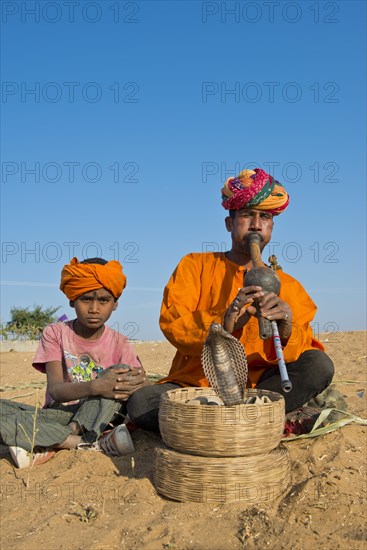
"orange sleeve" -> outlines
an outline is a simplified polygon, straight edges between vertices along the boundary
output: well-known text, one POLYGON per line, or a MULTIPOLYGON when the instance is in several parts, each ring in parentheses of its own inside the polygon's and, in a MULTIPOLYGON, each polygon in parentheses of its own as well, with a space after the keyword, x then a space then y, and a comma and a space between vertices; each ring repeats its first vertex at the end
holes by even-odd
POLYGON ((160 327, 165 336, 176 349, 183 355, 200 356, 209 328, 212 322, 222 323, 226 308, 210 309, 202 309, 203 300, 202 293, 210 291, 202 285, 203 262, 207 261, 210 265, 212 261, 209 255, 196 253, 187 255, 182 259, 172 275, 164 291, 160 317, 160 327))

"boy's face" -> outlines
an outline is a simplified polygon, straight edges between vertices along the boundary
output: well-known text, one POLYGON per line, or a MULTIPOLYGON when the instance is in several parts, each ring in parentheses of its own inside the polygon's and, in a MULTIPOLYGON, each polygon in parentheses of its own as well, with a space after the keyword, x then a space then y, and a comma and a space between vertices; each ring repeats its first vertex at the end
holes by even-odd
POLYGON ((118 303, 107 289, 102 288, 100 289, 91 291, 79 297, 75 300, 70 302, 70 306, 74 308, 76 312, 77 318, 80 324, 89 329, 99 329, 108 320, 114 310, 116 310, 118 303))

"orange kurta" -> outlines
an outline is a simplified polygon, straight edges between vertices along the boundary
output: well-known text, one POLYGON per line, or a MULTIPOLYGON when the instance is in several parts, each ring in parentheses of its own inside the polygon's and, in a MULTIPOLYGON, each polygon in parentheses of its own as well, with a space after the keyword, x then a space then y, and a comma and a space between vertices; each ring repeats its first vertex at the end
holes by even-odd
MULTIPOLYGON (((177 350, 169 375, 160 382, 170 381, 186 386, 209 386, 201 366, 200 356, 211 322, 223 323, 225 312, 236 296, 239 288, 243 287, 244 268, 227 259, 224 253, 192 253, 182 259, 170 279, 165 289, 160 318, 160 327, 166 337, 177 350)), ((317 309, 314 303, 300 283, 282 270, 277 270, 281 283, 280 298, 290 305, 293 315, 293 326, 291 335, 283 351, 286 364, 295 361, 304 351, 312 349, 324 349, 320 342, 314 339, 310 325, 317 309)), ((264 341, 260 339, 257 319, 252 317, 244 327, 234 333, 246 350, 249 370, 247 386, 254 387, 266 369, 277 365, 276 354, 272 339, 264 341)))

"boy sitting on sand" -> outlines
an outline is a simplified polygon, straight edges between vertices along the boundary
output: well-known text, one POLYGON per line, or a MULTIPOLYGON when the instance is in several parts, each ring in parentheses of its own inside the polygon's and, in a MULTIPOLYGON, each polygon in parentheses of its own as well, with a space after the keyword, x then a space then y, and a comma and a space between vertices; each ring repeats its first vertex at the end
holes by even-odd
MULTIPOLYGON (((77 319, 63 323, 55 323, 44 329, 33 364, 36 369, 47 374, 46 407, 37 412, 34 448, 44 451, 36 453, 33 464, 42 463, 55 454, 51 449, 95 448, 113 456, 124 454, 127 445, 133 448, 126 426, 121 425, 106 434, 101 435, 116 414, 121 412, 128 397, 147 383, 144 370, 135 352, 124 336, 104 325, 118 305, 118 300, 127 282, 120 263, 116 261, 107 261, 100 258, 87 259, 81 262, 74 258, 63 268, 60 287, 70 301, 70 306, 75 309, 77 319)), ((2 399, 1 404, 1 425, 0 432, 3 442, 10 447, 10 452, 18 468, 28 466, 33 437, 35 407, 2 399)))

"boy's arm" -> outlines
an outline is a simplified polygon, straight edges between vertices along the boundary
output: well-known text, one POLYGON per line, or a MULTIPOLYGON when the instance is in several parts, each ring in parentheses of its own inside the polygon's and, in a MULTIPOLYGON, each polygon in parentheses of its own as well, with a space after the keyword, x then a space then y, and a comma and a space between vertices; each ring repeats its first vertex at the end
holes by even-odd
POLYGON ((61 361, 51 361, 46 363, 47 386, 48 392, 54 401, 59 402, 66 402, 88 397, 97 396, 112 399, 121 400, 125 400, 137 389, 144 385, 145 379, 145 374, 143 369, 134 369, 134 373, 130 371, 128 366, 115 366, 104 373, 102 377, 93 380, 82 382, 65 382, 63 378, 63 371, 61 361))
POLYGON ((92 381, 88 381, 79 383, 71 383, 63 381, 63 370, 61 361, 51 361, 46 363, 45 367, 47 378, 47 388, 48 392, 54 401, 59 402, 64 402, 76 400, 82 398, 93 396, 93 390, 92 381))

